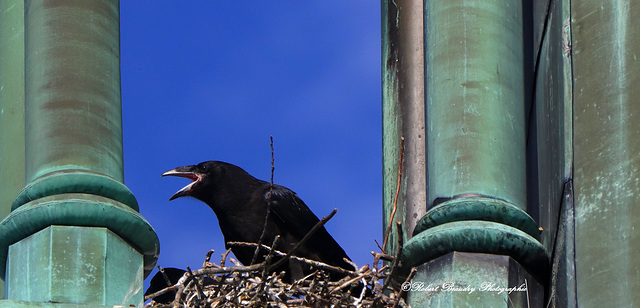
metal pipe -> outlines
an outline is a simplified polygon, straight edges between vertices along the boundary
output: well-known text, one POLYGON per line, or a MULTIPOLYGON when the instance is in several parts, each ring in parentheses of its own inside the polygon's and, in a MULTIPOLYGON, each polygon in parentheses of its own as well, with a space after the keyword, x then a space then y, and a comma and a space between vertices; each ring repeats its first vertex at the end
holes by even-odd
POLYGON ((449 198, 467 193, 479 194, 507 201, 526 211, 524 108, 523 56, 521 3, 498 1, 454 1, 427 1, 425 11, 427 63, 426 68, 428 158, 429 164, 428 203, 432 204, 438 198, 449 198))
POLYGON ((99 195, 117 200, 138 211, 138 206, 134 196, 123 184, 122 136, 119 57, 119 1, 25 1, 25 97, 26 179, 28 184, 14 202, 13 209, 32 200, 55 194, 80 192, 99 195))
MULTIPOLYGON (((398 179, 400 151, 404 150, 401 175, 401 184, 397 200, 397 210, 392 220, 403 221, 404 241, 411 237, 418 220, 426 213, 426 173, 424 91, 423 0, 382 0, 382 42, 383 120, 383 193, 384 205, 383 226, 387 227, 391 218, 398 179), (404 149, 399 145, 404 137, 404 149)), ((387 252, 396 252, 396 228, 392 228, 388 241, 387 252)))
POLYGON ((25 10, 26 26, 26 106, 27 176, 29 182, 41 176, 55 171, 72 169, 85 170, 105 175, 119 181, 123 181, 119 54, 119 10, 117 1, 27 1, 25 10))

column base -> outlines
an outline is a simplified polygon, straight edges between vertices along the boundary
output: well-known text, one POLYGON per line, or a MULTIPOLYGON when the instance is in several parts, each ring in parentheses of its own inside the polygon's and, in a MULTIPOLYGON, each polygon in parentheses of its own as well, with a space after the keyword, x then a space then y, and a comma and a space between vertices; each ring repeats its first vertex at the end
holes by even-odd
POLYGON ((539 241, 541 232, 535 220, 529 216, 526 212, 509 202, 499 199, 483 196, 475 196, 473 197, 456 197, 440 204, 432 208, 420 219, 415 228, 413 234, 414 236, 423 231, 442 224, 458 221, 474 220, 494 222, 507 225, 516 228, 525 232, 539 241))
POLYGON ((7 297, 12 300, 30 302, 47 302, 104 305, 141 305, 143 301, 142 283, 143 279, 143 256, 121 238, 107 228, 93 227, 59 226, 54 224, 14 244, 9 247, 6 278, 7 286, 7 297))
POLYGON ((511 256, 526 268, 541 281, 545 281, 548 274, 549 258, 547 251, 540 242, 528 234, 518 229, 499 223, 483 221, 457 221, 435 226, 419 233, 405 243, 402 256, 404 265, 409 266, 416 266, 455 251, 485 253, 511 256))
POLYGON ((105 197, 119 202, 128 206, 135 211, 139 211, 139 206, 133 194, 123 183, 104 175, 86 170, 70 168, 48 173, 35 179, 27 184, 18 195, 15 199, 12 205, 12 211, 27 203, 45 197, 60 194, 75 193, 92 194, 105 197))
POLYGON ((544 289, 542 284, 531 275, 516 261, 508 256, 474 253, 452 252, 421 265, 410 285, 404 285, 403 288, 408 291, 408 302, 413 307, 544 307, 544 289))
POLYGON ((126 205, 111 199, 91 194, 60 194, 40 198, 27 203, 12 211, 4 220, 0 221, 0 278, 5 276, 8 247, 52 225, 96 227, 103 227, 109 229, 135 248, 143 256, 144 264, 144 276, 148 275, 154 267, 159 255, 159 241, 155 232, 146 220, 137 212, 126 205))

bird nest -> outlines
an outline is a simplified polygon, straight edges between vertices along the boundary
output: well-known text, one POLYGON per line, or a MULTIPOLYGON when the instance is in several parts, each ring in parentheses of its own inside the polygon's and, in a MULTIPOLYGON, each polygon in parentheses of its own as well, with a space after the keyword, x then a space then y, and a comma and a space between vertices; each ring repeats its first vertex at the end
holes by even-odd
MULTIPOLYGON (((314 271, 305 277, 289 283, 284 278, 284 272, 269 272, 269 259, 259 264, 244 266, 229 256, 230 249, 222 254, 219 264, 210 262, 213 250, 206 255, 203 267, 192 272, 189 268, 176 284, 170 284, 162 290, 146 296, 145 301, 168 293, 175 294, 172 302, 162 304, 152 300, 144 306, 149 308, 182 307, 344 307, 409 307, 403 297, 404 293, 400 286, 402 281, 398 281, 396 272, 398 268, 397 256, 391 256, 384 253, 372 252, 374 260, 373 266, 368 264, 360 267, 352 263, 354 269, 350 271, 313 260, 287 255, 272 249, 270 256, 278 255, 284 258, 289 258, 306 263, 313 267, 314 271), (339 281, 331 281, 330 272, 338 272, 347 276, 339 281), (233 266, 225 266, 227 262, 233 263, 233 266), (382 261, 388 261, 384 265, 382 261)), ((236 243, 231 246, 249 245, 256 247, 253 243, 236 243)), ((413 269, 404 281, 409 281, 415 272, 413 269)), ((262 247, 270 249, 267 245, 262 247)))

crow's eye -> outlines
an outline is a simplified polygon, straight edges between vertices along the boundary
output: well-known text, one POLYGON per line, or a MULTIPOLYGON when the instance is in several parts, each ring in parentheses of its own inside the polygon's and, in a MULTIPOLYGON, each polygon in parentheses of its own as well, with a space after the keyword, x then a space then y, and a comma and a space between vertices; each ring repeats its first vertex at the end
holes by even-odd
POLYGON ((202 172, 206 172, 208 169, 206 165, 201 165, 200 167, 199 165, 199 170, 202 172))

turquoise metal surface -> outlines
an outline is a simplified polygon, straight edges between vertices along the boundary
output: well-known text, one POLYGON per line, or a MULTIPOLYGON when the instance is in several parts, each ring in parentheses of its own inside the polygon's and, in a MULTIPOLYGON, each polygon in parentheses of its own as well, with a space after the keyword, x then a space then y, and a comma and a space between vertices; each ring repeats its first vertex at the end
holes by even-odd
MULTIPOLYGON (((24 0, 6 0, 0 2, 0 134, 0 220, 10 213, 12 202, 17 194, 24 185, 25 181, 24 107, 24 0)), ((4 298, 4 284, 0 279, 0 299, 4 298)))
POLYGON ((571 2, 571 49, 573 64, 573 127, 575 215, 575 258, 577 289, 577 306, 582 307, 636 307, 640 301, 640 260, 637 256, 640 251, 640 165, 640 28, 640 2, 621 0, 603 1, 586 0, 571 2))
POLYGON ((0 300, 0 307, 3 308, 114 308, 114 305, 99 305, 77 304, 57 303, 35 302, 16 301, 10 300, 0 300))
POLYGON ((120 89, 119 2, 110 0, 88 1, 63 1, 27 0, 25 4, 25 38, 26 162, 26 181, 30 182, 51 172, 69 169, 80 169, 105 175, 118 181, 123 182, 121 99, 120 89))
POLYGON ((93 228, 70 226, 58 226, 54 225, 46 228, 10 246, 7 277, 8 297, 14 300, 37 302, 56 302, 103 305, 142 306, 143 300, 142 279, 143 281, 142 255, 122 239, 106 228, 93 228), (37 266, 37 271, 29 270, 37 266))
POLYGON ((516 228, 525 232, 539 241, 541 232, 535 221, 526 213, 514 205, 505 201, 493 198, 481 197, 465 197, 463 198, 455 198, 440 204, 427 212, 418 223, 414 231, 414 235, 435 226, 451 222, 472 220, 489 221, 504 224, 516 228))
POLYGON ((139 210, 137 201, 129 189, 123 184, 116 180, 101 174, 84 170, 70 169, 63 169, 34 180, 27 184, 15 199, 12 206, 13 210, 26 203, 41 198, 52 195, 68 193, 79 193, 92 194, 109 198, 131 207, 135 211, 139 210))
POLYGON ((570 40, 571 36, 569 6, 568 1, 554 1, 550 7, 548 1, 535 1, 534 18, 541 21, 536 26, 536 32, 541 36, 539 46, 536 68, 535 85, 535 105, 533 110, 531 127, 527 138, 530 160, 534 166, 531 171, 532 185, 537 187, 529 193, 531 197, 529 207, 538 212, 540 226, 544 228, 541 241, 549 251, 553 248, 558 225, 564 183, 571 177, 573 163, 572 128, 572 93, 570 40))
MULTIPOLYGON (((383 155, 383 223, 385 230, 391 218, 398 184, 399 158, 403 150, 402 176, 396 204, 397 210, 393 220, 403 222, 405 241, 412 236, 412 232, 417 222, 426 212, 426 164, 424 84, 423 0, 382 0, 381 4, 382 16, 382 65, 383 155), (404 137, 404 149, 399 145, 404 137)), ((396 228, 391 228, 386 248, 388 253, 396 252, 396 228)))
POLYGON ((456 307, 521 308, 544 307, 544 286, 531 275, 517 262, 512 258, 505 256, 475 253, 453 252, 428 262, 420 266, 411 286, 414 290, 409 294, 408 301, 412 307, 456 307))
MULTIPOLYGON (((24 179, 28 183, 14 200, 11 213, 0 223, 0 276, 7 277, 10 301, 49 301, 82 304, 140 305, 142 301, 142 280, 153 268, 159 255, 159 241, 153 229, 139 213, 136 199, 123 183, 121 103, 120 85, 119 4, 117 0, 78 1, 74 0, 26 0, 23 11, 15 13, 24 17, 24 130, 24 179), (43 230, 59 230, 45 237, 43 230), (49 271, 43 270, 43 261, 51 267, 49 271)), ((0 302, 1 307, 9 302, 0 302)))
POLYGON ((523 21, 522 2, 452 0, 452 1, 425 1, 425 44, 427 163, 427 203, 431 208, 420 220, 414 232, 414 237, 405 244, 403 255, 408 265, 418 265, 450 252, 459 251, 509 255, 535 274, 545 276, 549 261, 548 251, 539 243, 540 231, 535 221, 527 214, 525 132, 523 21))
POLYGON ((449 198, 468 193, 472 193, 504 200, 526 211, 526 189, 525 138, 523 62, 522 5, 520 1, 484 0, 425 1, 425 44, 427 164, 428 177, 427 202, 430 207, 437 198, 449 198))
POLYGON ((4 277, 7 252, 9 246, 51 225, 62 225, 96 227, 105 227, 112 231, 132 245, 144 256, 144 276, 148 275, 155 265, 159 252, 159 242, 154 230, 143 217, 127 206, 111 199, 89 194, 61 194, 41 198, 26 204, 11 212, 9 216, 0 223, 0 276, 4 277))
POLYGON ((457 221, 436 226, 417 234, 404 245, 403 258, 407 266, 416 266, 446 254, 454 251, 467 252, 479 252, 511 256, 536 276, 546 278, 549 261, 549 257, 544 247, 533 237, 515 228, 498 223, 481 221, 457 221))

